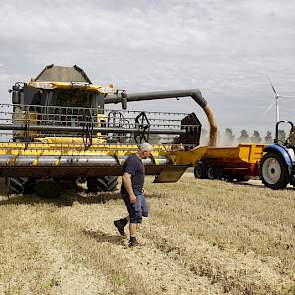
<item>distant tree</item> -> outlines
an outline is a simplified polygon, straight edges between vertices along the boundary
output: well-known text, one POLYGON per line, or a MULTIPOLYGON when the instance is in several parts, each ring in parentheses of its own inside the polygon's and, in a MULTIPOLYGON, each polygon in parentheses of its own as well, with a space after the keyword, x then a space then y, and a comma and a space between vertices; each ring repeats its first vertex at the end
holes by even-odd
POLYGON ((245 130, 241 130, 241 134, 238 140, 240 144, 241 143, 249 143, 249 136, 247 131, 245 130))
POLYGON ((266 136, 265 135, 264 141, 266 144, 270 144, 273 143, 273 140, 271 131, 267 131, 266 136))
POLYGON ((234 141, 234 137, 235 137, 233 134, 232 129, 228 128, 226 128, 223 135, 223 142, 222 140, 223 145, 228 146, 232 146, 234 141))
POLYGON ((280 129, 279 131, 278 129, 278 139, 279 141, 284 143, 286 140, 286 135, 285 131, 280 129))
POLYGON ((253 134, 250 139, 250 142, 253 143, 260 143, 262 139, 261 140, 260 133, 256 130, 254 130, 253 134))

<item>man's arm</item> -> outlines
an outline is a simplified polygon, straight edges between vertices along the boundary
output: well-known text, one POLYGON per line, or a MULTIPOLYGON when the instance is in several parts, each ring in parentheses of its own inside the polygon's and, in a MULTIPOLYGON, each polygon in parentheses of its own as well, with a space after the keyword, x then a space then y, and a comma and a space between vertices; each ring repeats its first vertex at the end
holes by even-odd
POLYGON ((129 172, 124 172, 123 176, 122 177, 123 183, 129 196, 130 201, 132 204, 136 203, 136 199, 137 200, 135 195, 133 191, 131 179, 131 174, 127 173, 129 172))

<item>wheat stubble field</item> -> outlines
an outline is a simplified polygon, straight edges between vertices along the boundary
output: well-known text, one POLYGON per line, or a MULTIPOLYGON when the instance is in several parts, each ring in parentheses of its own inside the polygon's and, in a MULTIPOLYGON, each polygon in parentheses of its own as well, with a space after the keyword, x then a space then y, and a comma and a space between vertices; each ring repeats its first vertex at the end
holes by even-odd
POLYGON ((120 237, 113 226, 113 220, 125 214, 125 209, 117 193, 104 196, 105 202, 101 202, 101 197, 76 197, 72 206, 65 206, 64 198, 47 200, 32 196, 9 198, 2 196, 0 200, 0 293, 7 294, 295 294, 295 190, 273 191, 258 186, 240 185, 217 181, 197 180, 187 173, 177 184, 151 184, 152 179, 148 177, 146 187, 149 193, 150 218, 146 219, 140 231, 140 239, 145 245, 141 248, 128 249, 126 239, 120 237))

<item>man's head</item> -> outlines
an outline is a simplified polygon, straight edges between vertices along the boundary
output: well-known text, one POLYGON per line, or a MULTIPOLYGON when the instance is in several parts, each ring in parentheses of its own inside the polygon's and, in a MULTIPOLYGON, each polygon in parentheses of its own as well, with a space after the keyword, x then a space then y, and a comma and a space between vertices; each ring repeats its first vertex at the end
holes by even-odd
POLYGON ((153 150, 153 148, 151 144, 145 142, 141 144, 140 143, 139 149, 137 153, 140 157, 141 159, 145 159, 149 157, 150 157, 151 153, 153 150))

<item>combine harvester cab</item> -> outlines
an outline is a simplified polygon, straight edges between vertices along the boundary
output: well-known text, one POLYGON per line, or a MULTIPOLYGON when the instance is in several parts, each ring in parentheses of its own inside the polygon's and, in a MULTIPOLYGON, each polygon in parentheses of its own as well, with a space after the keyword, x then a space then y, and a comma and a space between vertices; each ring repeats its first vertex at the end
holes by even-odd
POLYGON ((72 67, 61 67, 50 65, 45 68, 37 77, 28 83, 16 83, 12 89, 12 104, 1 105, 0 127, 1 131, 0 156, 0 176, 8 178, 9 193, 27 193, 35 191, 40 184, 49 183, 56 187, 57 183, 67 183, 74 186, 78 179, 86 181, 89 192, 113 191, 116 187, 118 176, 122 174, 122 166, 127 156, 137 150, 139 144, 143 142, 149 142, 153 144, 154 150, 151 157, 144 162, 147 175, 155 175, 155 182, 175 182, 181 177, 187 167, 194 165, 199 160, 203 150, 198 150, 201 128, 201 124, 195 114, 158 112, 126 111, 128 102, 172 98, 191 97, 202 107, 208 118, 211 128, 209 145, 215 146, 217 129, 212 111, 203 97, 199 90, 181 90, 138 93, 128 94, 124 91, 115 90, 111 85, 106 88, 93 84, 81 68, 76 66, 72 67), (110 110, 105 106, 116 103, 122 103, 122 110, 110 110))
POLYGON ((209 147, 200 160, 197 166, 195 167, 194 172, 196 178, 209 179, 221 179, 229 181, 248 181, 251 177, 255 177, 259 176, 259 166, 261 158, 262 158, 264 145, 256 144, 241 144, 235 147, 209 147))
POLYGON ((295 158, 294 154, 295 148, 295 131, 293 123, 289 121, 279 121, 276 125, 276 129, 274 143, 270 145, 266 146, 264 150, 265 154, 262 159, 261 164, 261 175, 262 181, 266 187, 273 189, 284 189, 288 184, 295 185, 295 158), (287 142, 281 142, 278 135, 279 129, 279 125, 286 123, 291 126, 290 131, 290 135, 286 141, 287 142))

